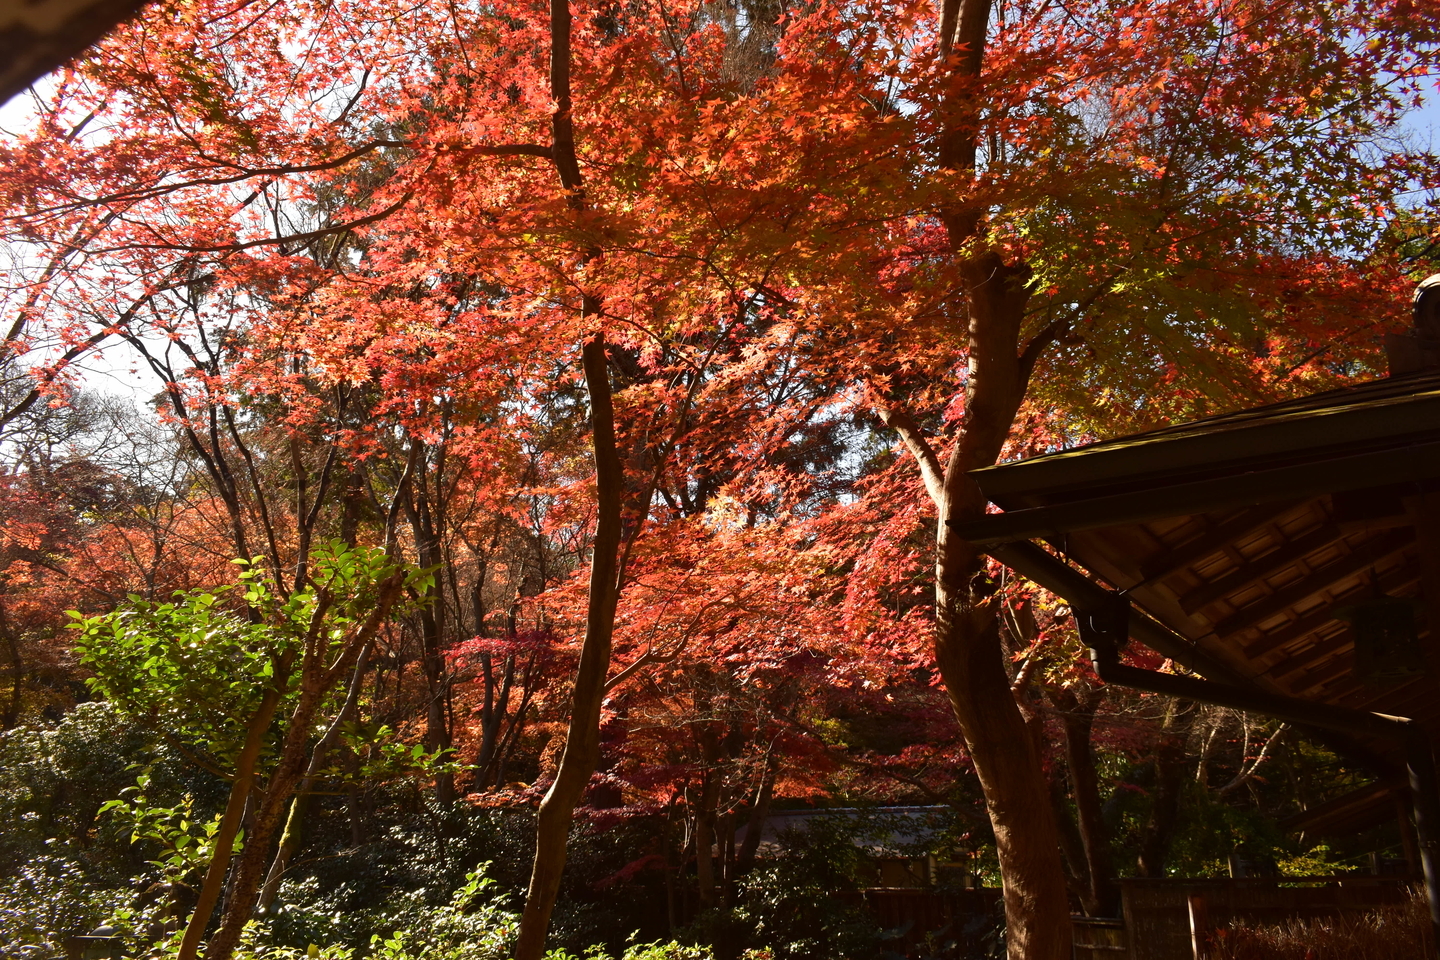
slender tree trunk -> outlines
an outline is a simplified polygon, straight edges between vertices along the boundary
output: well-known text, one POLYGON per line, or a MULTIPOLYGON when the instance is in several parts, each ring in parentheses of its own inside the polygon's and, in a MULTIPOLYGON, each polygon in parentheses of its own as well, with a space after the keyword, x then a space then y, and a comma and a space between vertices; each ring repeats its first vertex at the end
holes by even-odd
MULTIPOLYGON (((569 728, 555 780, 540 806, 537 827, 537 846, 515 954, 516 960, 540 960, 566 860, 566 846, 573 813, 600 759, 599 724, 610 658, 619 588, 618 561, 621 538, 622 471, 617 449, 605 340, 598 332, 583 346, 582 359, 591 403, 592 439, 597 475, 598 518, 592 559, 585 633, 573 689, 569 728)), ((598 305, 587 298, 588 314, 598 313, 598 305)), ((565 5, 557 0, 556 9, 565 5)))
POLYGON ((254 912, 261 915, 268 911, 278 892, 278 888, 291 859, 299 849, 304 828, 304 821, 310 807, 311 793, 307 785, 303 784, 291 801, 289 812, 286 818, 277 850, 261 888, 254 912))
MULTIPOLYGON (((255 769, 258 758, 281 698, 280 689, 270 689, 265 695, 248 725, 246 739, 236 765, 236 773, 228 801, 215 837, 215 846, 197 898, 197 902, 177 953, 177 960, 195 960, 200 943, 224 887, 234 844, 254 781, 255 769)), ((276 677, 276 685, 283 685, 284 679, 276 677)))
POLYGON ((362 650, 353 670, 345 702, 331 723, 325 734, 313 749, 302 781, 291 803, 277 851, 268 871, 257 902, 257 912, 265 912, 272 903, 289 862, 299 848, 315 780, 330 751, 338 741, 342 727, 357 708, 369 659, 367 650, 362 650))
POLYGON ((1060 711, 1065 740, 1067 766, 1089 878, 1089 893, 1085 906, 1090 916, 1118 917, 1120 902, 1107 830, 1105 825, 1091 738, 1095 712, 1104 694, 1104 687, 1093 687, 1079 696, 1068 690, 1052 691, 1051 700, 1060 711))
MULTIPOLYGON (((258 794, 253 824, 237 861, 222 923, 205 948, 204 960, 229 960, 246 923, 252 918, 269 859, 270 845, 290 798, 305 775, 309 736, 318 709, 339 678, 349 673, 366 651, 399 596, 405 578, 399 570, 378 585, 376 604, 362 626, 348 638, 342 653, 333 665, 326 664, 329 636, 312 641, 320 644, 318 651, 308 653, 304 664, 299 698, 288 719, 278 761, 270 775, 263 794, 258 794)), ((315 617, 323 617, 323 605, 315 617)))
MULTIPOLYGON (((297 751, 292 742, 287 742, 263 792, 255 794, 258 799, 254 816, 247 828, 244 844, 237 858, 220 926, 206 945, 204 960, 228 960, 237 944, 245 924, 252 918, 270 854, 271 844, 289 799, 303 775, 304 754, 303 743, 297 751)), ((291 724, 306 720, 292 713, 291 724)))
POLYGON ((718 904, 718 881, 714 852, 717 842, 724 840, 717 833, 717 814, 723 778, 720 762, 719 736, 710 723, 702 723, 700 734, 701 755, 704 768, 700 794, 695 815, 695 844, 698 890, 701 909, 708 909, 718 904))
POLYGON ((1156 752, 1155 767, 1156 777, 1150 816, 1142 833, 1137 867, 1141 877, 1164 878, 1166 860, 1179 820, 1179 803, 1188 769, 1185 753, 1186 743, 1198 713, 1191 703, 1184 701, 1170 701, 1163 726, 1161 742, 1156 752))
POLYGON ((0 729, 8 730, 16 726, 19 720, 21 709, 23 681, 25 675, 24 664, 16 637, 9 624, 3 605, 0 603, 0 636, 4 639, 10 659, 10 673, 11 685, 7 705, 0 723, 0 729))
POLYGON ((767 754, 759 788, 752 808, 745 838, 740 847, 736 859, 736 878, 745 876, 753 867, 758 850, 773 793, 774 778, 773 759, 767 754))
MULTIPOLYGON (((452 743, 446 708, 448 681, 441 651, 446 631, 446 607, 443 592, 443 575, 438 572, 428 589, 420 612, 422 663, 428 694, 424 742, 427 750, 432 752, 448 748, 452 743)), ((418 562, 423 569, 442 566, 445 560, 442 539, 444 532, 441 518, 431 495, 432 454, 435 461, 434 484, 438 489, 443 482, 444 443, 429 447, 413 437, 411 441, 420 452, 416 461, 419 466, 409 485, 409 496, 402 501, 416 546, 418 562)), ((453 777, 448 772, 437 775, 435 785, 437 801, 445 805, 454 799, 453 777)))
POLYGON ((1059 779, 1051 776, 1051 805, 1055 816, 1067 886, 1074 898, 1087 905, 1090 894, 1090 882, 1082 838, 1069 809, 1069 797, 1059 779))

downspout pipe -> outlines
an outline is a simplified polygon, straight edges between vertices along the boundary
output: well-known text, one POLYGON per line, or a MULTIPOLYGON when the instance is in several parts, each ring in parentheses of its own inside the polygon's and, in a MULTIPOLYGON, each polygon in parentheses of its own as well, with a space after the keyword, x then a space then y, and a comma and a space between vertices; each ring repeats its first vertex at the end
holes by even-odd
POLYGON ((1440 802, 1437 798, 1437 775, 1430 739, 1418 723, 1408 718, 1358 711, 1191 677, 1154 672, 1121 663, 1119 652, 1130 636, 1132 613, 1128 599, 1092 584, 1108 596, 1104 603, 1072 604, 1076 622, 1097 676, 1104 682, 1225 707, 1268 715, 1284 721, 1347 733, 1392 739, 1402 747, 1405 757, 1432 927, 1432 955, 1440 959, 1440 802))

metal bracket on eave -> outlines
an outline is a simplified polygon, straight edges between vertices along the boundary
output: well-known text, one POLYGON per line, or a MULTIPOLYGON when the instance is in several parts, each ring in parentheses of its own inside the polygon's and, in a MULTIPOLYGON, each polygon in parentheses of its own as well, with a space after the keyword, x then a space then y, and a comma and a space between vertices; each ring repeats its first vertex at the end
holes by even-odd
MULTIPOLYGON (((1103 610, 1123 601, 1127 609, 1126 634, 1202 677, 1228 689, 1254 690, 1250 682, 1230 668, 1198 649, 1188 640, 1139 610, 1130 607, 1127 599, 1093 581, 1085 574, 1032 542, 1018 542, 989 547, 988 553, 1011 569, 1068 602, 1076 612, 1103 610)), ((1392 773, 1391 765, 1358 743, 1335 740, 1330 734, 1324 734, 1331 747, 1386 776, 1392 773)), ((1172 695, 1194 699, 1194 689, 1186 693, 1170 689, 1172 695)))
POLYGON ((978 546, 1057 536, 1067 533, 1314 496, 1384 484, 1412 482, 1440 477, 1440 441, 1248 472, 1237 475, 1156 487, 1151 489, 1045 506, 1018 509, 962 522, 947 520, 947 524, 958 536, 978 546))
MULTIPOLYGON (((1096 609, 1113 602, 1116 595, 1034 543, 1019 541, 988 546, 985 552, 1018 573, 1068 602, 1073 609, 1096 609)), ((1130 635, 1159 653, 1208 679, 1234 684, 1245 682, 1234 671, 1196 648, 1191 642, 1145 614, 1136 611, 1130 616, 1129 629, 1130 635)))

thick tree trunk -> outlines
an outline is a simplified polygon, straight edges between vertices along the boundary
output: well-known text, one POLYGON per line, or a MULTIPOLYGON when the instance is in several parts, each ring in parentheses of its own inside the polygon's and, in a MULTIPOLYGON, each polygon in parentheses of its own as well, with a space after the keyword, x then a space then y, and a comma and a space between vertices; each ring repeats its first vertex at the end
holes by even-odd
MULTIPOLYGON (((998 459, 1024 394, 1029 372, 1019 345, 1028 296, 1029 270, 1005 264, 997 252, 983 252, 963 260, 961 271, 968 295, 966 404, 962 430, 944 467, 912 418, 896 407, 882 404, 881 416, 914 455, 937 511, 935 658, 983 789, 996 840, 1003 883, 1009 956, 1026 960, 1066 960, 1072 954, 1068 900, 1055 817, 1049 801, 1049 783, 1004 669, 998 626, 998 604, 980 552, 952 532, 950 524, 976 518, 984 514, 987 501, 967 471, 993 464, 998 459)), ((967 219, 960 215, 945 217, 957 255, 966 239, 967 219)))
MULTIPOLYGON (((569 727, 556 778, 540 806, 536 832, 537 844, 515 955, 516 960, 540 960, 566 860, 566 845, 574 811, 598 763, 600 714, 608 674, 618 594, 618 560, 621 537, 622 471, 617 451, 605 340, 598 332, 583 346, 582 357, 592 414, 592 438, 597 474, 598 519, 592 559, 585 634, 574 684, 569 727)), ((591 313, 598 311, 598 304, 589 304, 591 313)))
POLYGON ((1005 672, 998 632, 998 606, 983 558, 972 545, 953 534, 948 523, 982 516, 987 501, 967 472, 997 461, 1025 391, 1025 377, 1019 357, 1020 333, 1028 297, 1028 270, 1005 265, 997 253, 986 253, 966 261, 962 272, 969 292, 969 370, 964 427, 941 479, 937 541, 936 598, 936 659, 983 789, 995 837, 1004 890, 1009 955, 1026 960, 1066 960, 1072 953, 1068 898, 1046 774, 1005 672))
MULTIPOLYGON (((918 461, 929 492, 938 507, 935 656, 982 786, 995 835, 1004 889, 1008 953, 1017 960, 1067 960, 1072 954, 1068 898, 1048 780, 1011 688, 1001 655, 994 588, 985 575, 985 561, 972 545, 952 534, 949 522, 977 518, 985 512, 986 501, 967 471, 993 464, 999 457, 1027 388, 1030 367, 1048 341, 1042 334, 1021 349, 1030 275, 1026 266, 1010 264, 984 243, 985 207, 959 192, 938 211, 965 287, 968 310, 956 332, 968 350, 964 419, 948 463, 944 468, 913 420, 899 410, 881 410, 918 461)), ((991 20, 991 0, 939 0, 939 49, 947 55, 956 81, 935 112, 940 128, 935 159, 939 167, 959 174, 961 183, 977 173, 986 42, 991 20)))
POLYGON ((1013 697, 1000 653, 995 609, 971 583, 984 570, 970 550, 942 551, 937 592, 936 658, 985 795, 988 814, 994 830, 1003 886, 1009 956, 1018 960, 1068 960, 1072 954, 1067 891, 1058 853, 1059 837, 1049 802, 1049 785, 1021 713, 1013 697))

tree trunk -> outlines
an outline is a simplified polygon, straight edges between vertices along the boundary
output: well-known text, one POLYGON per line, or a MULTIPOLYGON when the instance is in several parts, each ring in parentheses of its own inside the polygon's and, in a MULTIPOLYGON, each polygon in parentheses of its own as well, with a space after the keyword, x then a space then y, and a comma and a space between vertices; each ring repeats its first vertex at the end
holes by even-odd
MULTIPOLYGON (((536 850, 515 955, 516 960, 540 960, 566 860, 566 845, 574 811, 598 763, 600 714, 608 674, 618 594, 618 559, 621 537, 622 472, 617 451, 605 340, 598 331, 583 347, 582 360, 591 403, 593 447, 597 474, 598 517, 591 568, 585 634, 574 684, 568 732, 555 780, 540 806, 536 835, 536 850)), ((598 304, 587 298, 588 315, 598 312, 598 304)))
POLYGON ((1068 690, 1052 691, 1052 702, 1060 711, 1065 740, 1067 766, 1089 877, 1089 893, 1085 907, 1090 916, 1116 917, 1120 908, 1120 894, 1116 882, 1108 832, 1105 825, 1091 738, 1095 712, 1104 694, 1104 687, 1092 687, 1079 696, 1068 690))
POLYGON ((723 858, 723 838, 717 832, 718 819, 717 814, 723 780, 723 774, 720 762, 719 736, 712 723, 701 723, 698 737, 703 767, 701 789, 695 813, 695 852, 699 902, 702 910, 718 906, 718 881, 723 870, 717 872, 714 852, 719 845, 723 858))
POLYGON ((7 705, 0 723, 0 729, 8 730, 18 725, 21 709, 23 682, 25 674, 24 665, 16 637, 9 625, 3 605, 0 603, 0 636, 4 639, 10 658, 10 675, 11 683, 7 705))
POLYGON ((742 877, 749 873, 753 867, 758 850, 773 793, 774 780, 773 761, 771 756, 767 753, 759 787, 753 804, 745 838, 740 847, 736 859, 736 878, 742 877))
POLYGON ((1089 875, 1084 850, 1084 844, 1069 808, 1069 796, 1057 777, 1051 776, 1050 781, 1050 799, 1060 841, 1060 849, 1067 887, 1074 899, 1080 901, 1089 911, 1088 900, 1091 894, 1089 875))
MULTIPOLYGON (((244 745, 237 761, 236 772, 227 804, 215 837, 215 846, 197 898, 197 902, 177 953, 177 960, 195 960, 201 940, 224 886, 235 839, 237 835, 254 780, 255 767, 281 697, 280 689, 272 689, 267 691, 249 724, 244 745)), ((284 679, 277 675, 275 682, 279 687, 284 685, 284 679)))
POLYGON ((1003 886, 1009 956, 1018 960, 1069 960, 1072 952, 1066 884, 1058 853, 1059 837, 1050 804, 1048 782, 1011 690, 1002 661, 994 606, 972 592, 971 582, 982 569, 973 554, 966 563, 963 550, 943 551, 937 593, 936 658, 983 790, 996 841, 1003 886))
POLYGON ((303 779, 292 800, 277 851, 268 871, 257 902, 257 912, 264 913, 273 901, 290 860, 298 850, 303 833, 304 822, 315 781, 330 751, 338 741, 343 726, 356 709, 363 689, 365 673, 369 662, 368 649, 362 651, 353 669, 345 702, 331 723, 325 734, 313 749, 303 779))
POLYGON ((268 912, 278 892, 278 888, 291 859, 299 849, 304 827, 304 821, 310 805, 311 793, 307 784, 303 784, 291 801, 289 812, 286 818, 277 850, 261 888, 255 909, 256 913, 262 915, 268 912))
MULTIPOLYGON (((426 750, 432 752, 448 749, 451 745, 451 733, 445 708, 449 679, 446 674, 442 651, 446 627, 446 610, 442 576, 438 570, 428 588, 420 611, 421 659, 428 694, 424 742, 426 750)), ((444 441, 432 447, 413 437, 410 442, 420 451, 415 461, 418 465, 402 503, 414 538, 419 566, 424 569, 444 566, 443 520, 431 496, 432 453, 434 460, 435 487, 443 485, 444 441)), ((435 780, 436 800, 444 805, 454 800, 453 775, 440 773, 435 780)))
MULTIPOLYGON (((983 790, 995 836, 1003 883, 1010 957, 1028 960, 1065 960, 1072 954, 1067 891, 1055 818, 1049 800, 1049 783, 1004 669, 998 625, 999 605, 981 553, 951 530, 950 524, 977 518, 985 513, 986 499, 967 471, 993 464, 1000 455, 1023 397, 1036 342, 1020 351, 1021 330, 1029 297, 1029 270, 1005 264, 997 252, 990 251, 971 256, 960 264, 969 306, 965 334, 968 350, 964 421, 948 462, 944 467, 911 416, 884 401, 879 412, 914 456, 937 510, 935 657, 983 790)), ((957 255, 965 240, 965 217, 945 217, 957 255)))
MULTIPOLYGON (((1047 776, 1014 695, 1003 663, 995 586, 986 574, 984 557, 970 544, 951 532, 949 523, 983 516, 987 500, 967 472, 997 461, 1024 394, 1026 375, 1019 358, 1020 331, 1029 297, 1027 269, 1008 265, 993 251, 969 259, 961 271, 969 291, 969 372, 963 428, 938 485, 935 652, 937 663, 981 783, 995 835, 1004 891, 1009 956, 1029 960, 1068 960, 1072 952, 1067 894, 1047 776)), ((931 453, 932 473, 939 466, 931 453)))
POLYGON ((291 796, 305 775, 309 735, 317 712, 329 690, 351 669, 366 651, 402 590, 404 575, 399 570, 378 585, 376 605, 360 629, 347 639, 346 647, 333 666, 327 666, 325 656, 308 653, 304 664, 299 698, 290 715, 280 754, 263 793, 258 795, 253 825, 249 830, 236 865, 222 923, 205 948, 204 960, 229 960, 246 923, 252 918, 269 858, 270 845, 291 796))
MULTIPOLYGON (((289 798, 302 777, 304 758, 303 741, 297 751, 289 734, 295 728, 291 727, 279 761, 259 799, 252 822, 247 825, 247 832, 232 875, 223 917, 219 927, 206 946, 203 960, 228 960, 236 946, 245 925, 252 918, 269 857, 271 843, 289 798)), ((292 714, 291 724, 304 720, 292 714)))
POLYGON ((1164 878, 1169 849, 1179 820, 1179 804, 1188 767, 1185 754, 1186 743, 1198 713, 1192 704, 1186 701, 1170 701, 1162 729, 1162 737, 1155 759, 1156 775, 1150 816, 1142 834, 1137 866, 1141 877, 1164 878))

